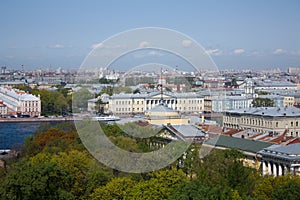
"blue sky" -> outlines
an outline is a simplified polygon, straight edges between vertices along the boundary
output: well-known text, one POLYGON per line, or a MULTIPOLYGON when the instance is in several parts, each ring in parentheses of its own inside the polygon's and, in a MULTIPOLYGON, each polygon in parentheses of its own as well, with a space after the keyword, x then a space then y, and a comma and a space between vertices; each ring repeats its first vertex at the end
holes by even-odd
POLYGON ((23 1, 0 1, 0 25, 1 29, 0 48, 0 65, 10 68, 19 68, 22 64, 29 69, 53 67, 75 68, 80 66, 86 56, 90 52, 93 45, 102 41, 115 34, 130 29, 142 27, 160 27, 173 29, 186 34, 201 44, 212 57, 220 69, 232 69, 249 68, 256 69, 283 68, 300 66, 300 0, 267 1, 255 0, 240 1, 229 0, 223 1, 219 0, 195 1, 154 0, 150 1, 136 0, 118 1, 114 0, 102 1, 55 0, 49 1, 29 0, 23 1))

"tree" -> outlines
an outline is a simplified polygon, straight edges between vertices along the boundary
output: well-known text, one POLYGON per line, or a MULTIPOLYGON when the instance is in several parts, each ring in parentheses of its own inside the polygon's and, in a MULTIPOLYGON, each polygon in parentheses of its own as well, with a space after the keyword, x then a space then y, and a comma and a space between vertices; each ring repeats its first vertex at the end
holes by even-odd
POLYGON ((124 199, 125 194, 136 184, 136 182, 130 178, 126 177, 122 177, 124 178, 115 178, 113 179, 104 186, 98 187, 91 195, 91 199, 94 200, 112 200, 116 199, 121 200, 119 199, 124 199))
POLYGON ((274 105, 274 101, 272 99, 266 98, 255 98, 252 102, 253 107, 273 107, 274 105))
POLYGON ((231 82, 231 86, 233 87, 237 87, 238 86, 237 81, 236 77, 235 79, 234 77, 231 82))
POLYGON ((266 200, 277 199, 281 200, 282 199, 299 199, 300 184, 300 180, 299 177, 283 176, 274 177, 270 176, 271 177, 264 177, 264 178, 260 180, 260 182, 256 184, 254 193, 253 194, 256 199, 262 199, 266 200))
POLYGON ((285 199, 294 200, 298 200, 300 196, 300 185, 298 180, 298 182, 291 180, 285 184, 280 186, 274 190, 273 195, 272 194, 273 199, 280 200, 287 200, 285 199))
POLYGON ((37 90, 33 91, 33 94, 37 95, 39 94, 41 98, 41 106, 42 114, 45 115, 61 115, 65 112, 66 112, 70 111, 68 102, 65 96, 61 93, 56 91, 40 90, 37 90))
POLYGON ((87 111, 88 104, 88 100, 92 98, 93 97, 92 95, 87 88, 83 88, 73 94, 72 105, 73 105, 73 109, 75 109, 75 112, 83 111, 87 111))
POLYGON ((57 164, 52 162, 44 162, 33 164, 28 161, 26 162, 22 162, 15 166, 5 178, 2 184, 0 195, 1 195, 1 199, 26 199, 30 200, 47 199, 60 199, 63 197, 66 199, 76 199, 70 192, 71 175, 68 171, 61 167, 57 164))
POLYGON ((234 199, 234 197, 239 197, 239 195, 232 191, 230 189, 228 186, 221 187, 220 185, 216 185, 212 186, 206 184, 206 183, 199 179, 194 179, 188 182, 185 182, 179 185, 171 195, 169 198, 171 200, 188 200, 192 199, 197 200, 205 200, 226 199, 234 199))
POLYGON ((140 89, 138 88, 134 90, 133 93, 134 94, 140 93, 140 89))
POLYGON ((177 186, 187 181, 185 175, 182 170, 177 170, 176 168, 172 168, 170 169, 162 170, 157 172, 153 172, 149 174, 150 179, 148 180, 141 181, 138 183, 130 190, 126 193, 125 199, 148 199, 155 200, 166 199, 176 190, 177 186))

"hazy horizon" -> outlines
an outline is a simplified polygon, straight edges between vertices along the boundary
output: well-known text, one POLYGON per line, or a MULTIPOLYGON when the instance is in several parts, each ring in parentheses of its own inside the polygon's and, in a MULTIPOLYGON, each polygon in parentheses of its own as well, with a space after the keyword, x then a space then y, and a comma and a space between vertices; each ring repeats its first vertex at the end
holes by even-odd
POLYGON ((92 49, 108 38, 118 33, 136 28, 149 27, 160 27, 178 31, 192 38, 201 45, 212 58, 220 70, 229 69, 250 69, 257 70, 277 68, 285 70, 289 67, 300 67, 300 1, 295 0, 283 1, 261 1, 257 0, 249 1, 239 1, 235 0, 223 1, 191 1, 187 2, 161 1, 142 2, 138 1, 69 1, 39 1, 29 0, 27 1, 5 1, 1 3, 0 12, 1 37, 0 44, 0 66, 17 69, 23 65, 25 70, 53 68, 78 68, 92 49))

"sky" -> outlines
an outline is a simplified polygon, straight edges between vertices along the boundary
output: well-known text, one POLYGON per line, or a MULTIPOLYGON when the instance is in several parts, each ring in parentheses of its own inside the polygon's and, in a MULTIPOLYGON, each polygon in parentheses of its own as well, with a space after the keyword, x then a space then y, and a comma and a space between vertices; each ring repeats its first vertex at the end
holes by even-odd
POLYGON ((150 27, 160 27, 175 30, 187 35, 202 45, 220 69, 264 69, 296 67, 300 67, 300 0, 246 0, 242 1, 236 0, 194 0, 185 1, 163 0, 128 0, 124 1, 110 0, 48 0, 43 1, 37 0, 13 0, 0 2, 0 65, 9 68, 19 69, 23 64, 25 69, 68 68, 78 68, 95 45, 118 33, 135 28, 150 27))

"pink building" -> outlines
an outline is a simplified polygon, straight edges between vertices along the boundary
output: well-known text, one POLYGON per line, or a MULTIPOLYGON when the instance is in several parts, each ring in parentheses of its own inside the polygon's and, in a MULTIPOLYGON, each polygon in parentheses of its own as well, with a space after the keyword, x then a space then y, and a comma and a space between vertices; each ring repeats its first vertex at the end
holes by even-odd
POLYGON ((7 114, 14 115, 20 114, 23 115, 29 115, 32 117, 41 115, 41 101, 39 96, 35 96, 20 90, 14 89, 10 87, 0 87, 0 100, 6 105, 7 109, 7 114))

